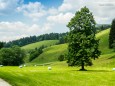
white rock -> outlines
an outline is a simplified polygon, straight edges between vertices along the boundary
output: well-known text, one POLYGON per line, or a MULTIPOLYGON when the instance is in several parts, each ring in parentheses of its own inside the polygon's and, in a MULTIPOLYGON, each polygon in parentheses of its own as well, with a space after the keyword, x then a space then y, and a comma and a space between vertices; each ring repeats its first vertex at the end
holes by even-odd
POLYGON ((51 70, 53 68, 49 67, 48 66, 48 70, 51 70))
POLYGON ((113 71, 115 71, 115 68, 112 68, 113 71))

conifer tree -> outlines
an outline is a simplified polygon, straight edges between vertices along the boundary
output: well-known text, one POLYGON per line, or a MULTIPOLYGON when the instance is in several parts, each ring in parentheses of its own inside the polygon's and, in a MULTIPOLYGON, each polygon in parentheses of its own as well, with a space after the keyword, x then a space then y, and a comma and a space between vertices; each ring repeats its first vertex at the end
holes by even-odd
POLYGON ((109 48, 113 48, 113 44, 115 41, 115 19, 113 19, 110 31, 109 38, 109 48))

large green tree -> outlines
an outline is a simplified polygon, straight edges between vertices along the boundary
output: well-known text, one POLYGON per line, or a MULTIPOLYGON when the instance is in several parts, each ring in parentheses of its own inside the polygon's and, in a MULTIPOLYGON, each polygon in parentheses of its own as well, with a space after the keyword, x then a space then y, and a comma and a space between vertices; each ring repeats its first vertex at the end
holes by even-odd
POLYGON ((96 59, 94 58, 98 58, 98 56, 99 56, 101 52, 98 50, 99 40, 96 40, 95 35, 95 25, 96 23, 94 19, 92 14, 87 7, 83 7, 82 9, 81 7, 81 10, 76 12, 75 15, 70 21, 67 26, 68 28, 69 26, 70 31, 68 35, 68 43, 69 41, 68 50, 68 60, 67 62, 69 66, 81 66, 81 70, 85 70, 84 66, 86 66, 84 65, 90 66, 92 65, 92 61, 91 58, 96 59))
POLYGON ((115 19, 113 19, 110 31, 109 38, 109 48, 113 48, 113 44, 115 41, 115 19))

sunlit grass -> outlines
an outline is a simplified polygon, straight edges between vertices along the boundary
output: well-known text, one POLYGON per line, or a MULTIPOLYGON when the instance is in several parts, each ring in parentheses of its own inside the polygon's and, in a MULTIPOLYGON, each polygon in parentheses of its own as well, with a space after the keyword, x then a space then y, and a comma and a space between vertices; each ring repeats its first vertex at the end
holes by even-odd
POLYGON ((55 44, 59 42, 58 40, 44 40, 46 41, 42 41, 30 44, 27 45, 22 47, 22 49, 28 50, 38 48, 42 46, 42 45, 46 46, 50 46, 55 44))
MULTIPOLYGON (((49 66, 34 66, 21 68, 17 67, 1 67, 0 70, 0 77, 4 79, 14 86, 114 86, 115 84, 115 71, 112 71, 111 65, 110 67, 101 66, 103 65, 97 66, 99 61, 100 63, 101 61, 102 60, 98 59, 92 67, 84 67, 88 70, 86 71, 79 71, 80 68, 74 67, 68 67, 66 63, 67 62, 56 62, 51 64, 52 70, 48 70, 47 67, 49 66)), ((101 58, 103 58, 102 56, 101 58)))
POLYGON ((86 71, 79 71, 80 67, 68 67, 66 61, 61 62, 57 61, 57 57, 61 54, 65 54, 63 53, 67 52, 67 44, 55 45, 44 49, 44 52, 38 57, 29 64, 33 64, 31 66, 27 65, 27 67, 20 68, 16 66, 14 67, 8 66, 10 67, 0 67, 0 78, 2 78, 10 83, 11 85, 16 86, 115 86, 115 71, 112 70, 112 68, 115 68, 115 52, 114 52, 108 48, 108 41, 109 29, 101 32, 96 35, 100 40, 100 44, 99 47, 102 52, 102 55, 98 58, 100 59, 93 60, 93 66, 87 67, 84 68, 88 70, 86 71), (52 70, 48 70, 48 66, 52 66, 52 70), (40 66, 33 66, 36 64, 44 64, 40 66), (48 63, 46 64, 43 63, 48 63))
POLYGON ((34 63, 40 63, 38 64, 50 62, 57 61, 59 56, 62 54, 64 55, 67 51, 67 44, 59 44, 61 45, 56 45, 49 47, 43 50, 45 51, 38 57, 31 62, 34 63))

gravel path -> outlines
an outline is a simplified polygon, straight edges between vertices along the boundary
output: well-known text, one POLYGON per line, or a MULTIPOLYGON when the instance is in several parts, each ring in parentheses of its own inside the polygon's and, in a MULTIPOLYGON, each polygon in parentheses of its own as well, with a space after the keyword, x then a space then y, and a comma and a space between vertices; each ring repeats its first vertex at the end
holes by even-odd
POLYGON ((0 86, 11 86, 11 85, 2 79, 0 79, 0 86))

